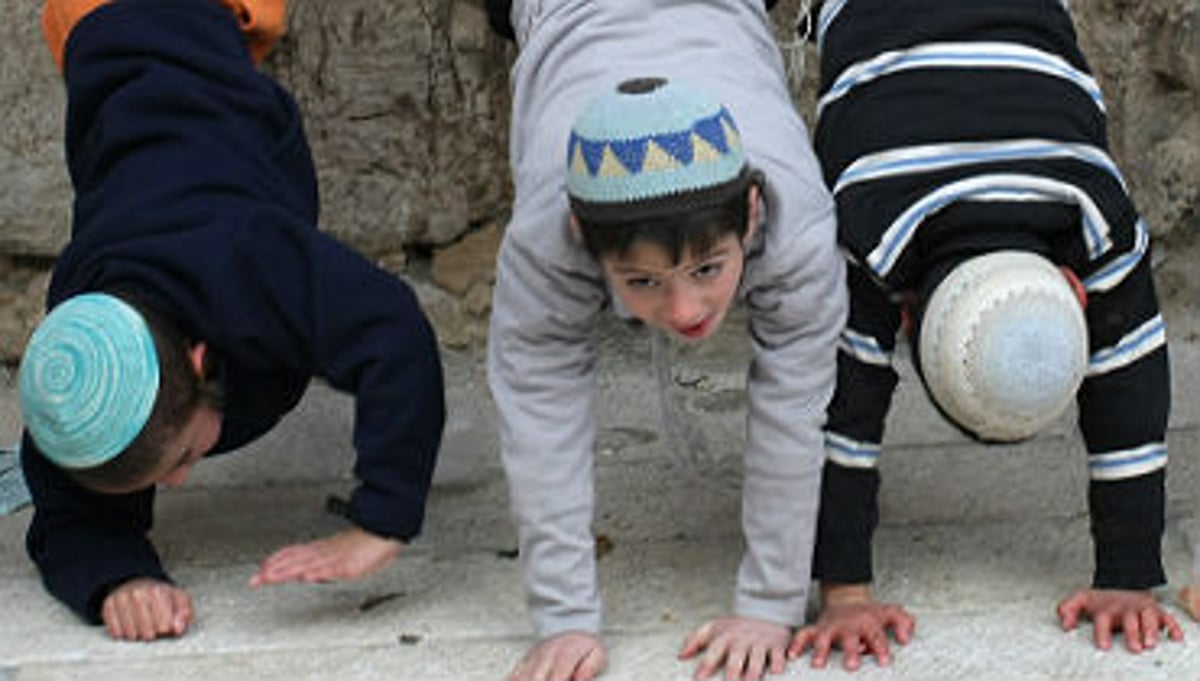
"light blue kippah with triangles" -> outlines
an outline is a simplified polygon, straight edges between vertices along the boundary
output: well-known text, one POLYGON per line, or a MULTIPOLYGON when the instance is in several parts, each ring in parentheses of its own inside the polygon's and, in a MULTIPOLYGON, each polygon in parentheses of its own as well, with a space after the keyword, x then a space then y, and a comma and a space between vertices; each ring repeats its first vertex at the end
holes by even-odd
POLYGON ((54 308, 34 331, 21 362, 18 381, 19 400, 25 425, 37 446, 47 458, 64 469, 82 469, 98 466, 116 457, 136 439, 152 412, 159 386, 159 366, 153 338, 142 315, 119 298, 103 293, 87 293, 71 298, 54 308))
POLYGON ((574 209, 611 211, 612 207, 629 206, 678 197, 689 197, 715 189, 741 189, 747 176, 746 159, 738 129, 728 109, 699 90, 683 83, 657 78, 631 79, 592 100, 574 123, 568 143, 568 191, 574 209))

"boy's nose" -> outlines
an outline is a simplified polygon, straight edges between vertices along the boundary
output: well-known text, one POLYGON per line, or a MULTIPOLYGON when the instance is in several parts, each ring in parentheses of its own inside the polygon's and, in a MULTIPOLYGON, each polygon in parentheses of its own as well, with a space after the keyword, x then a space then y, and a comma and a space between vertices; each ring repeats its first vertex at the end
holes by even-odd
POLYGON ((667 305, 668 323, 677 328, 681 328, 695 324, 699 321, 703 313, 703 307, 699 294, 689 286, 677 284, 673 284, 669 287, 667 305))

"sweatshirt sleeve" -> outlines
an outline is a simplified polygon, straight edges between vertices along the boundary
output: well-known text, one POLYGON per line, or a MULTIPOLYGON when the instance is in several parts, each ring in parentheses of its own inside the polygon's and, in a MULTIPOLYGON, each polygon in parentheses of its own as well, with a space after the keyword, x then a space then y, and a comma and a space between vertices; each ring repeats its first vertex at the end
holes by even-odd
POLYGON ((39 569, 46 589, 86 621, 93 624, 100 624, 100 609, 109 589, 138 576, 170 581, 146 535, 152 524, 153 488, 126 495, 108 495, 91 492, 79 486, 42 456, 27 434, 20 447, 23 470, 33 503, 34 511, 26 539, 27 552, 39 569))
POLYGON ((878 468, 887 416, 898 377, 893 365, 897 335, 903 322, 900 308, 862 266, 848 261, 849 317, 842 336, 837 359, 837 386, 829 408, 826 429, 827 460, 822 485, 822 499, 814 565, 814 577, 825 583, 867 583, 873 579, 872 539, 878 523, 878 491, 881 479, 878 468))
POLYGON ((735 608, 737 614, 796 626, 804 620, 818 513, 822 468, 825 458, 823 428, 835 381, 837 339, 845 321, 847 309, 843 261, 835 247, 833 205, 815 172, 777 179, 782 183, 766 204, 778 211, 771 221, 759 274, 748 292, 754 355, 748 379, 749 411, 744 471, 743 520, 746 549, 738 574, 735 608))
MULTIPOLYGON (((130 287, 149 292, 177 317, 188 333, 210 343, 227 364, 255 375, 321 376, 335 388, 355 395, 355 473, 360 482, 352 498, 351 518, 372 533, 407 541, 419 533, 444 419, 442 372, 435 336, 409 286, 316 228, 318 208, 316 179, 298 107, 281 86, 257 71, 245 49, 236 19, 221 4, 183 0, 122 0, 96 10, 73 29, 65 71, 68 90, 67 153, 76 196, 72 241, 59 259, 51 285, 50 304, 75 293, 99 288, 130 287)), ((278 389, 266 381, 259 389, 278 389)))
POLYGON ((354 447, 356 454, 353 473, 359 482, 350 499, 350 520, 374 534, 408 542, 419 534, 445 417, 443 376, 436 337, 410 287, 365 260, 357 252, 318 232, 280 229, 273 219, 246 226, 227 254, 228 276, 210 278, 211 309, 221 325, 209 331, 217 344, 236 349, 236 356, 247 364, 265 366, 279 364, 324 377, 333 388, 355 395, 354 447))
POLYGON ((595 352, 592 329, 606 296, 600 273, 579 247, 570 248, 565 197, 556 194, 557 203, 543 211, 531 211, 519 204, 505 237, 499 258, 489 342, 489 382, 499 417, 502 455, 519 535, 519 547, 532 620, 540 638, 569 630, 599 631, 601 616, 591 525, 594 508, 593 449, 595 434, 595 352))

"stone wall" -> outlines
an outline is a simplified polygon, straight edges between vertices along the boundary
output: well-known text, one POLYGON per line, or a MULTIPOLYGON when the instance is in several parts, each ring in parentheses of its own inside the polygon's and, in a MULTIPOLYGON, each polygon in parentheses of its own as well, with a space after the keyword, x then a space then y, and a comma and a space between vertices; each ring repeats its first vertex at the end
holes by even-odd
POLYGON ((1200 0, 1156 0, 1147 3, 1130 0, 1072 0, 1078 9, 1080 36, 1106 97, 1110 118, 1110 140, 1113 152, 1125 173, 1140 208, 1155 234, 1161 237, 1185 226, 1196 227, 1200 216, 1196 210, 1200 203, 1200 0))
MULTIPOLYGON (((289 35, 264 67, 292 89, 304 110, 322 185, 323 227, 414 285, 448 348, 480 342, 486 326, 493 256, 505 222, 511 191, 507 167, 508 71, 515 49, 489 32, 480 0, 291 0, 289 35)), ((1079 27, 1109 104, 1113 148, 1138 201, 1166 253, 1193 245, 1200 191, 1200 0, 1073 0, 1079 27)), ((62 88, 36 28, 39 2, 0 0, 0 97, 4 125, 0 126, 0 361, 14 361, 39 313, 48 267, 67 236, 70 193, 61 155, 62 88)), ((772 15, 785 36, 800 0, 783 0, 772 15)), ((802 112, 810 108, 812 73, 797 93, 802 112)), ((1189 290, 1189 280, 1169 289, 1189 290)))

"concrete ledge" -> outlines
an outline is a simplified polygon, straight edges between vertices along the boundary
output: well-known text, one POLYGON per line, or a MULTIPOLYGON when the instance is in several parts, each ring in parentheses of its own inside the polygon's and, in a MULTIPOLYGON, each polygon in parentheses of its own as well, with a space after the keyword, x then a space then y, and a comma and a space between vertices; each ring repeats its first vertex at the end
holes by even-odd
MULTIPOLYGON (((325 499, 350 490, 350 399, 315 384, 298 410, 273 434, 240 453, 204 462, 186 488, 162 493, 154 537, 172 573, 194 595, 199 613, 194 630, 180 640, 141 644, 115 643, 100 629, 84 626, 45 593, 22 545, 29 509, 0 520, 0 681, 95 679, 398 679, 500 679, 531 643, 504 478, 496 451, 494 422, 478 353, 446 355, 451 421, 424 534, 385 572, 360 583, 250 590, 244 585, 260 559, 276 547, 333 532, 345 522, 325 510, 325 499)), ((1084 504, 1085 456, 1069 418, 1038 439, 1008 448, 971 444, 938 419, 912 378, 905 378, 898 395, 883 466, 882 525, 875 542, 878 596, 904 605, 919 619, 917 640, 899 653, 892 669, 810 671, 806 659, 792 665, 785 678, 946 680, 964 679, 1200 681, 1200 625, 1186 621, 1187 640, 1136 657, 1122 651, 1100 654, 1090 644, 1090 628, 1063 634, 1053 615, 1058 600, 1090 579, 1091 550, 1084 504)), ((617 324, 602 336, 597 528, 613 545, 598 563, 607 606, 608 680, 689 679, 694 666, 674 657, 689 630, 728 609, 742 546, 738 516, 745 349, 734 336, 700 348, 677 349, 666 374, 646 370, 652 354, 646 337, 617 324), (699 451, 684 451, 663 427, 662 405, 685 418, 699 451), (658 399, 661 376, 666 375, 667 400, 658 399)), ((1200 538, 1197 501, 1200 422, 1197 411, 1200 356, 1195 342, 1177 342, 1172 352, 1176 385, 1166 558, 1172 585, 1162 593, 1167 600, 1188 579, 1191 543, 1200 538)), ((16 439, 10 382, 0 395, 0 438, 16 439)))

